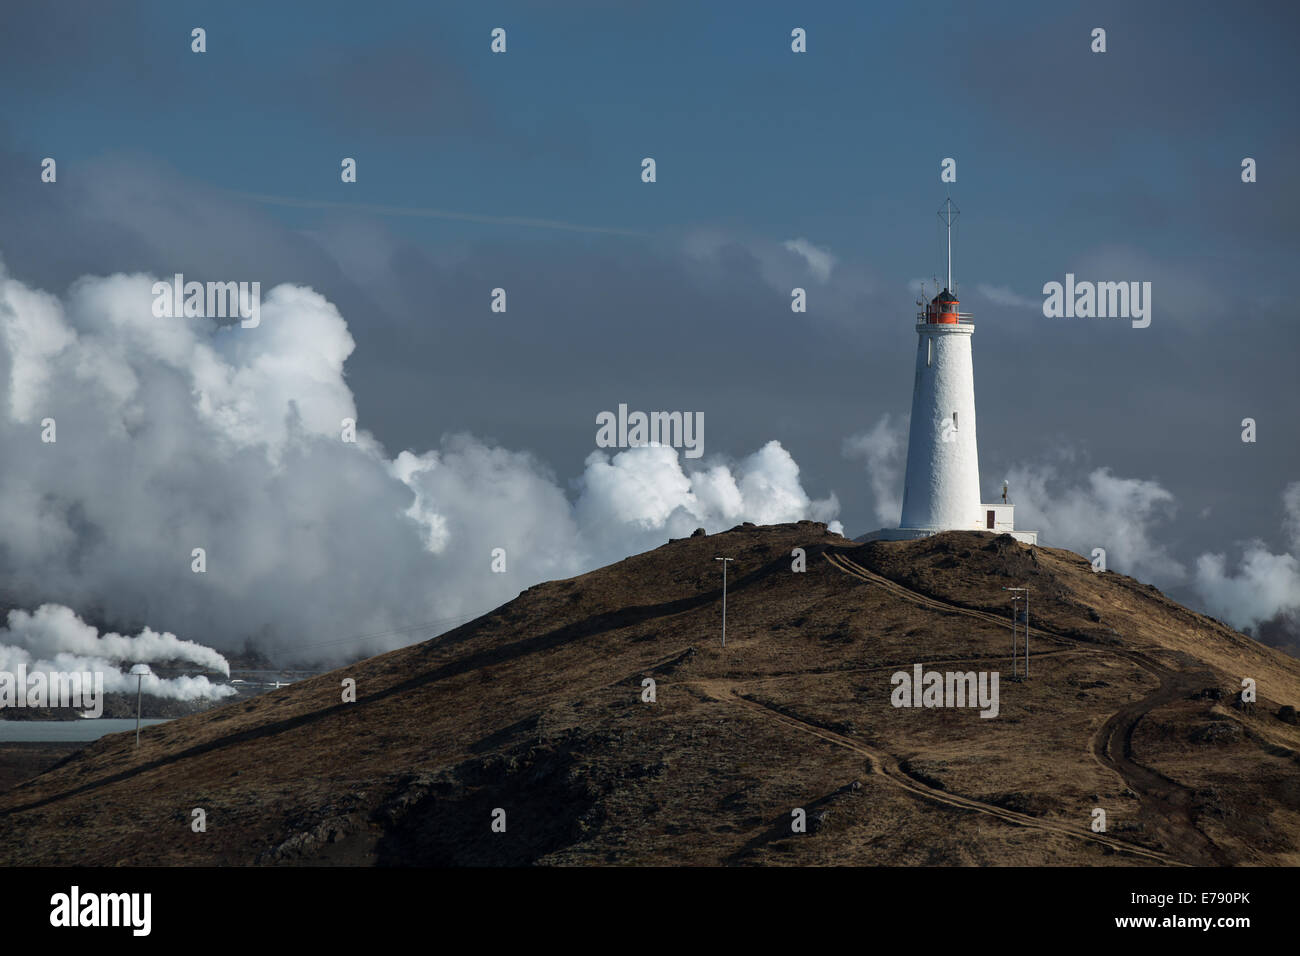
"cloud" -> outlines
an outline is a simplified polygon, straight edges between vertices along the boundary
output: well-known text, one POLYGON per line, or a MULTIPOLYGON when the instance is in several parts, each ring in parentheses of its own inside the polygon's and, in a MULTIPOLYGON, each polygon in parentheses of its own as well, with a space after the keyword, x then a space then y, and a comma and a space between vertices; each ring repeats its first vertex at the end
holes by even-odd
POLYGON ((805 261, 808 268, 819 281, 824 282, 828 280, 834 266, 838 260, 828 248, 817 247, 805 238, 800 237, 783 243, 785 249, 802 257, 805 261))
MULTIPOLYGON (((102 673, 104 692, 136 691, 138 679, 117 666, 121 663, 183 661, 230 676, 227 659, 210 648, 147 628, 134 638, 114 633, 101 634, 66 607, 46 603, 31 613, 18 609, 8 612, 8 626, 0 629, 0 672, 16 673, 21 665, 29 672, 102 673)), ((184 700, 230 696, 236 692, 230 685, 214 684, 205 676, 166 678, 150 675, 145 677, 139 688, 157 697, 184 700)))
POLYGON ((103 625, 181 634, 217 648, 241 647, 250 640, 279 660, 331 660, 388 649, 486 611, 542 579, 571 576, 704 527, 712 533, 743 521, 833 520, 840 506, 834 495, 815 501, 803 490, 795 460, 775 441, 733 464, 715 457, 689 462, 671 448, 647 447, 591 454, 570 495, 536 457, 463 434, 445 436, 437 449, 390 455, 363 427, 352 444, 343 440, 342 420, 359 416, 345 370, 356 343, 335 306, 308 287, 281 284, 263 294, 258 328, 220 327, 206 319, 154 318, 151 275, 82 277, 59 299, 0 273, 0 440, 9 451, 0 478, 0 575, 25 606, 57 602, 103 625), (496 547, 506 550, 506 573, 491 570, 496 547), (194 573, 193 551, 204 550, 206 571, 194 573), (56 441, 41 441, 47 418, 54 421, 56 441))
MULTIPOLYGON (((874 291, 874 283, 865 268, 846 273, 834 283, 828 283, 839 260, 828 247, 821 247, 802 237, 778 242, 765 237, 737 233, 710 227, 693 228, 678 239, 678 247, 689 263, 707 267, 708 271, 695 270, 702 279, 722 268, 731 271, 741 269, 788 296, 792 287, 804 285, 809 276, 827 287, 819 295, 819 311, 838 312, 857 297, 874 291)), ((858 314, 854 312, 853 319, 860 322, 858 314)))
POLYGON ((1116 477, 1108 467, 1091 470, 1083 483, 1072 483, 1053 466, 1040 464, 1013 467, 1009 473, 1017 527, 1039 531, 1041 544, 1064 547, 1090 557, 1093 547, 1105 548, 1107 567, 1165 587, 1183 586, 1194 604, 1239 629, 1258 632, 1262 625, 1273 625, 1283 636, 1300 631, 1300 507, 1300 481, 1289 484, 1282 495, 1287 552, 1275 553, 1261 540, 1246 541, 1234 571, 1230 569, 1227 554, 1206 552, 1196 557, 1191 570, 1171 556, 1165 545, 1158 543, 1159 526, 1173 517, 1177 507, 1174 495, 1156 481, 1116 477))
POLYGON ((1050 464, 1017 465, 1008 472, 1012 503, 1016 506, 1016 527, 1039 532, 1039 541, 1049 546, 1066 548, 1088 556, 1097 546, 1106 550, 1107 567, 1167 586, 1185 580, 1187 569, 1155 540, 1156 526, 1172 517, 1176 509, 1175 496, 1156 481, 1115 476, 1108 467, 1091 470, 1080 483, 1050 464))
POLYGON ((798 466, 779 442, 772 441, 732 466, 718 462, 689 474, 682 471, 676 451, 655 445, 632 448, 611 457, 599 450, 588 457, 575 512, 583 539, 600 548, 608 560, 658 545, 665 536, 684 537, 700 526, 711 532, 731 527, 745 520, 766 525, 808 519, 830 522, 840 509, 834 494, 823 500, 811 500, 800 484, 798 466))
POLYGON ((1006 286, 996 286, 985 283, 978 283, 975 292, 995 305, 1004 307, 1041 309, 1043 303, 1041 299, 1034 299, 1023 296, 1006 286))
POLYGON ((842 446, 845 457, 863 460, 871 486, 874 502, 874 517, 885 527, 897 527, 901 512, 906 450, 906 423, 894 424, 889 414, 884 414, 870 430, 855 434, 845 439, 842 446))
POLYGON ((1282 496, 1285 517, 1282 527, 1291 553, 1274 554, 1263 541, 1253 540, 1246 543, 1236 573, 1229 573, 1226 556, 1220 552, 1203 554, 1196 560, 1194 584, 1212 614, 1239 626, 1255 629, 1264 623, 1280 617, 1294 630, 1300 623, 1300 562, 1295 555, 1300 552, 1300 482, 1293 482, 1286 487, 1282 496))

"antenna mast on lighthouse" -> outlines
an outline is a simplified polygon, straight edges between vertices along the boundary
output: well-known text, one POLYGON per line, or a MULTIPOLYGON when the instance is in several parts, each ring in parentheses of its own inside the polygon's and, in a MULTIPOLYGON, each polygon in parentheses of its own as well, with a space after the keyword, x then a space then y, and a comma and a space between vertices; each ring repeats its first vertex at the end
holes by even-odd
POLYGON ((949 196, 945 201, 945 205, 939 210, 938 215, 947 227, 947 252, 948 258, 947 281, 947 290, 953 293, 952 270, 952 222, 960 212, 949 196))

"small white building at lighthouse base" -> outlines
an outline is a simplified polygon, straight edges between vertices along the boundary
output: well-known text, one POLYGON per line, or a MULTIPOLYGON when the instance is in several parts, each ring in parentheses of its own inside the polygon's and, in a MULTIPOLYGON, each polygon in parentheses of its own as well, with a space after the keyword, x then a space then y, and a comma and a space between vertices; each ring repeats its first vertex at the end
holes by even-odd
MULTIPOLYGON (((1012 514, 1014 506, 997 503, 982 505, 992 517, 986 519, 986 524, 961 530, 989 531, 998 534, 1006 533, 1019 541, 1032 545, 1037 545, 1037 531, 1015 530, 1012 514)), ((855 539, 859 543, 878 540, 891 541, 910 540, 927 537, 957 528, 886 528, 865 534, 855 539)))

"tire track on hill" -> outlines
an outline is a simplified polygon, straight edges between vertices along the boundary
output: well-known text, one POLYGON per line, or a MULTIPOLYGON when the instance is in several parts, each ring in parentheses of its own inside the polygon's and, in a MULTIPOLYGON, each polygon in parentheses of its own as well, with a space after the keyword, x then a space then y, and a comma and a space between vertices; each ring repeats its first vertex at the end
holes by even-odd
POLYGON ((1129 843, 1121 839, 1044 820, 929 786, 906 773, 895 758, 845 736, 791 716, 762 703, 742 696, 738 689, 741 683, 718 679, 703 679, 687 682, 693 686, 700 688, 708 698, 725 703, 735 704, 794 729, 856 753, 865 758, 872 775, 879 776, 889 783, 924 799, 954 808, 992 816, 1012 824, 1101 844, 1117 852, 1127 853, 1167 865, 1182 866, 1186 864, 1164 853, 1129 843))
MULTIPOLYGON (((1118 648, 1096 648, 1077 640, 1031 628, 1030 633, 1041 639, 1089 652, 1123 658, 1154 676, 1160 683, 1155 691, 1122 707, 1096 730, 1089 741, 1089 753, 1104 767, 1114 772, 1139 799, 1140 812, 1169 847, 1186 857, 1214 865, 1231 864, 1225 853, 1197 827, 1192 807, 1193 791, 1134 759, 1132 741, 1138 723, 1153 710, 1190 694, 1200 682, 1197 676, 1172 670, 1140 652, 1118 648)), ((919 593, 857 564, 842 554, 827 552, 822 554, 833 567, 867 583, 874 584, 895 595, 931 609, 968 616, 1003 628, 1008 622, 991 613, 954 605, 919 593)))
POLYGON ((1132 741, 1138 723, 1154 709, 1187 696, 1199 682, 1186 680, 1187 676, 1171 672, 1161 675, 1161 686, 1152 694, 1127 704, 1105 721, 1091 739, 1092 754, 1105 766, 1115 771, 1139 797, 1144 813, 1166 844, 1181 851, 1186 855, 1217 865, 1231 865, 1232 860, 1197 827, 1192 808, 1192 793, 1189 789, 1136 760, 1133 755, 1132 741))

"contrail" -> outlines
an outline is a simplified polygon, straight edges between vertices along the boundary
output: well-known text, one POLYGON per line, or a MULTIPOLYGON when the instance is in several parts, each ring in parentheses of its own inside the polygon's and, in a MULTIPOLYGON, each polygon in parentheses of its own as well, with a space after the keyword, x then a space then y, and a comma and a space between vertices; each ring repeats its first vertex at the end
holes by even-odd
POLYGON ((441 219, 503 225, 513 225, 571 231, 641 237, 648 236, 647 232, 617 227, 596 226, 533 218, 492 216, 426 208, 291 198, 234 191, 224 191, 229 195, 267 204, 298 208, 336 209, 366 212, 377 214, 441 219))

